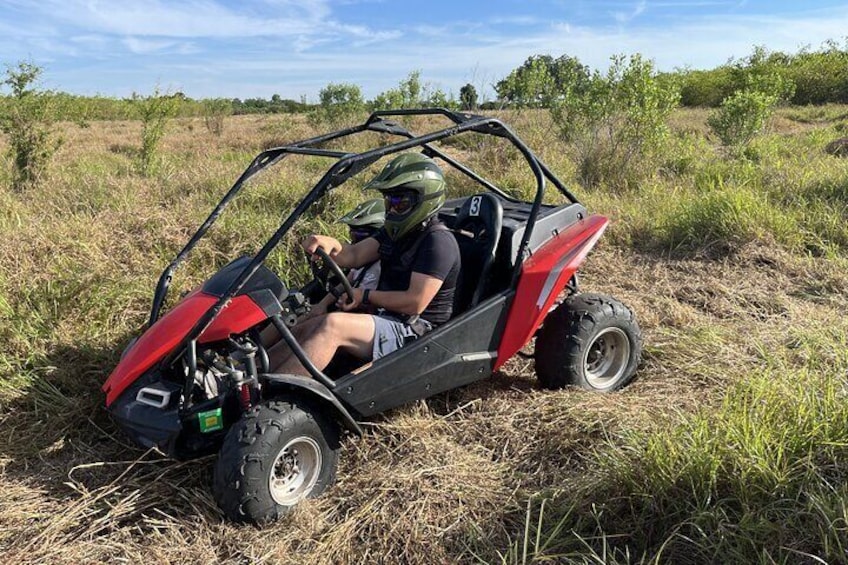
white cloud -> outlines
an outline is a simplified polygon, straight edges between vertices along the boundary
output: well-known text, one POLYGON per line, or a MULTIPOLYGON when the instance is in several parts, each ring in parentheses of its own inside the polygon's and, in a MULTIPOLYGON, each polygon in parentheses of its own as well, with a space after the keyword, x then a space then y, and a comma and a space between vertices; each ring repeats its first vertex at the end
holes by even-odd
POLYGON ((626 24, 640 15, 645 11, 647 4, 646 0, 641 0, 629 12, 616 11, 612 13, 614 20, 620 24, 626 24))
POLYGON ((748 54, 755 43, 791 53, 807 43, 817 48, 826 38, 841 39, 848 28, 848 6, 817 11, 809 10, 784 16, 732 13, 731 2, 718 0, 663 0, 618 2, 622 24, 607 18, 607 25, 588 25, 578 18, 553 23, 518 14, 473 21, 416 18, 408 25, 376 30, 358 22, 342 20, 331 10, 338 0, 246 0, 240 4, 197 0, 177 4, 156 0, 125 0, 121 5, 96 0, 43 0, 39 3, 5 0, 20 12, 40 10, 32 25, 16 26, 0 17, 0 51, 25 59, 28 50, 41 50, 39 61, 64 55, 70 46, 76 54, 75 67, 54 76, 62 87, 78 92, 111 88, 118 96, 161 79, 162 83, 179 82, 189 96, 268 96, 276 91, 285 97, 313 96, 327 82, 351 82, 361 85, 367 98, 395 85, 413 69, 421 69, 423 81, 443 81, 435 86, 456 92, 464 82, 473 82, 479 91, 491 91, 489 87, 532 54, 573 55, 592 68, 605 69, 612 54, 640 52, 666 70, 687 65, 705 69, 748 54), (138 54, 148 68, 110 68, 109 72, 90 77, 76 70, 96 58, 118 58, 127 52, 138 54), (724 15, 698 18, 675 15, 673 7, 723 5, 724 15), (98 85, 105 75, 114 83, 108 87, 98 85))
MULTIPOLYGON (((389 37, 386 31, 376 33, 364 26, 347 25, 332 20, 329 5, 325 0, 264 0, 240 4, 234 9, 214 0, 192 0, 180 3, 157 0, 129 0, 120 3, 100 0, 43 0, 38 3, 27 4, 30 11, 40 11, 42 16, 65 26, 69 25, 87 32, 132 37, 201 38, 224 39, 266 36, 320 36, 339 33, 356 37, 389 37)), ((20 0, 11 0, 12 4, 22 5, 20 0)))

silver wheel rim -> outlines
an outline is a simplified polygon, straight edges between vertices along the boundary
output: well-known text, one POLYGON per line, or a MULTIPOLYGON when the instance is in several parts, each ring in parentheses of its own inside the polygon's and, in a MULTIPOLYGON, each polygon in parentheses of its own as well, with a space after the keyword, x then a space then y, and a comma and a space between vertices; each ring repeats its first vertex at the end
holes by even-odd
POLYGON ((621 328, 611 327, 601 331, 588 346, 583 357, 584 374, 589 385, 594 388, 605 389, 612 387, 625 373, 630 358, 630 342, 626 334, 621 328))
POLYGON ((322 465, 322 456, 320 448, 314 439, 304 436, 291 439, 280 451, 274 459, 269 480, 270 495, 277 504, 285 506, 291 506, 303 499, 309 494, 317 481, 322 465))

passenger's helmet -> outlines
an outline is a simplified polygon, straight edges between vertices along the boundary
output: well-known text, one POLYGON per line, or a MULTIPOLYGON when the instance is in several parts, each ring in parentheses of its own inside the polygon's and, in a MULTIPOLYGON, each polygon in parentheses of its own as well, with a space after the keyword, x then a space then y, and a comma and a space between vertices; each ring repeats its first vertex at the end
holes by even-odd
POLYGON ((385 229, 390 239, 397 240, 409 233, 435 215, 445 202, 445 181, 442 171, 432 159, 420 153, 407 153, 398 156, 388 163, 380 173, 364 187, 378 190, 384 195, 385 217, 385 229))
POLYGON ((361 203, 338 220, 348 225, 350 230, 352 244, 353 243, 374 235, 379 229, 383 227, 385 219, 385 210, 383 198, 376 198, 361 203))

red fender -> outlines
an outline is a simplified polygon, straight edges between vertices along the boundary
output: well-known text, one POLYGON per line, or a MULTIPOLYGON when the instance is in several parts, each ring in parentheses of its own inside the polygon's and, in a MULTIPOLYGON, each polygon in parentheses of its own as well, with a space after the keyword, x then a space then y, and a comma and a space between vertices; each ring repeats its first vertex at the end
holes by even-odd
POLYGON ((556 235, 541 247, 523 263, 514 301, 510 309, 498 352, 494 370, 498 369, 511 357, 529 342, 541 324, 559 295, 603 233, 609 222, 607 218, 599 215, 593 215, 576 223, 556 235))
MULTIPOLYGON (((102 389, 106 394, 106 403, 107 407, 142 374, 176 348, 203 314, 219 300, 218 296, 195 290, 144 332, 126 353, 104 384, 102 389)), ((232 334, 241 333, 264 320, 268 317, 259 306, 247 295, 239 295, 234 298, 220 313, 198 339, 199 343, 204 343, 226 339, 232 334)))

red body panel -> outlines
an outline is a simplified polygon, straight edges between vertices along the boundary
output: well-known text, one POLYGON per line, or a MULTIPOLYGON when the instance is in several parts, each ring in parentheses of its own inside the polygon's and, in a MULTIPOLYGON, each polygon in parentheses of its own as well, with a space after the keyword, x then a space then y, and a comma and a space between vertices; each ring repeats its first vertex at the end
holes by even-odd
MULTIPOLYGON (((102 388, 106 395, 106 404, 107 408, 129 386, 141 375, 178 346, 201 316, 218 301, 219 297, 196 290, 187 296, 145 332, 132 346, 107 379, 102 388)), ((232 300, 199 338, 198 342, 203 343, 225 339, 232 334, 240 333, 268 318, 259 306, 246 295, 240 295, 232 300)))
POLYGON ((594 215, 580 221, 553 237, 523 263, 514 301, 510 309, 498 352, 494 370, 502 366, 506 361, 527 344, 543 321, 556 299, 602 234, 608 224, 607 218, 599 215, 594 215))

